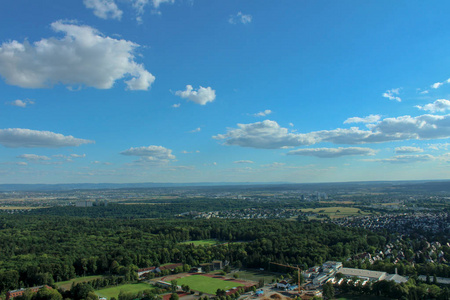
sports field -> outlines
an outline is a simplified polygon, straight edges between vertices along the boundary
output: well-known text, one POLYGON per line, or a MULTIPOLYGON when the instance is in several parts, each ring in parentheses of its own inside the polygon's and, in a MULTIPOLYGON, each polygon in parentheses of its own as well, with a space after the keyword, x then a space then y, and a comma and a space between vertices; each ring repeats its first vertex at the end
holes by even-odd
POLYGON ((217 289, 228 290, 234 287, 244 286, 243 284, 231 281, 226 281, 221 279, 215 278, 199 275, 194 275, 185 277, 177 279, 177 285, 188 285, 192 290, 199 291, 210 294, 216 294, 217 289))
POLYGON ((100 297, 105 297, 108 299, 112 298, 110 297, 114 297, 117 299, 120 292, 120 291, 137 293, 137 292, 146 290, 150 289, 154 289, 154 286, 151 285, 146 283, 137 283, 135 284, 128 284, 97 290, 94 292, 100 297))

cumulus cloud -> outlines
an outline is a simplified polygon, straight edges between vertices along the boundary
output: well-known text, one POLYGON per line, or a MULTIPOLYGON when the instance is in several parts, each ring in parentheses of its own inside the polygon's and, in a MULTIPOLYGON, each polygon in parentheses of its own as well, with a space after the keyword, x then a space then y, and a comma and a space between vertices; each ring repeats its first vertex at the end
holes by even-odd
POLYGON ((176 158, 172 153, 172 150, 161 146, 149 145, 151 146, 145 146, 133 148, 133 147, 127 150, 121 152, 120 154, 130 156, 136 156, 140 157, 140 160, 135 162, 142 163, 165 164, 176 158))
POLYGON ((290 132, 287 128, 280 127, 277 122, 269 120, 263 120, 265 121, 248 124, 238 124, 238 129, 228 129, 227 134, 219 134, 213 137, 214 139, 221 140, 225 140, 225 145, 236 145, 246 147, 272 149, 305 145, 309 145, 315 143, 315 139, 312 137, 305 134, 298 134, 290 132))
POLYGON ((212 138, 219 140, 225 140, 225 145, 236 145, 244 147, 261 148, 270 149, 283 148, 316 144, 320 142, 329 142, 335 144, 354 144, 377 143, 392 141, 411 140, 441 139, 450 137, 450 115, 442 115, 444 116, 426 114, 417 117, 405 116, 384 119, 370 128, 370 130, 362 130, 357 127, 353 127, 346 129, 339 128, 331 130, 325 130, 306 133, 295 133, 291 132, 286 128, 280 127, 277 122, 269 120, 248 124, 237 124, 238 128, 229 128, 226 134, 218 134, 212 138))
POLYGON ((383 92, 382 96, 389 99, 390 100, 394 100, 400 102, 401 102, 401 98, 399 97, 398 97, 400 89, 401 88, 394 88, 396 89, 387 90, 384 94, 383 92))
POLYGON ((9 84, 25 88, 46 88, 58 83, 61 83, 69 87, 76 86, 84 86, 102 89, 111 89, 117 80, 131 78, 125 81, 128 90, 148 90, 156 78, 135 61, 134 50, 140 46, 130 41, 104 36, 92 27, 78 25, 64 21, 56 21, 50 25, 53 30, 65 34, 60 38, 54 37, 38 41, 31 44, 27 41, 21 43, 15 40, 1 44, 0 49, 0 74, 5 80, 9 84))
POLYGON ((379 121, 381 117, 380 115, 372 115, 372 114, 370 115, 362 118, 360 117, 355 117, 349 118, 343 122, 345 123, 343 124, 358 123, 366 123, 370 124, 371 123, 375 123, 379 121))
POLYGON ((439 99, 431 103, 427 104, 423 106, 418 105, 414 107, 416 107, 421 110, 429 111, 433 113, 438 112, 445 112, 446 110, 450 110, 450 101, 445 99, 439 99))
POLYGON ((84 0, 83 2, 86 7, 86 8, 91 9, 93 10, 94 14, 95 15, 100 18, 105 19, 115 19, 120 20, 123 13, 118 7, 114 0, 84 0))
POLYGON ((405 146, 401 146, 403 147, 396 147, 395 150, 396 153, 404 154, 405 153, 418 153, 423 152, 423 149, 419 147, 405 146))
POLYGON ((31 148, 38 147, 54 148, 65 147, 79 146, 85 144, 96 143, 93 141, 84 139, 76 138, 72 136, 65 136, 61 134, 48 131, 40 131, 27 129, 15 128, 9 128, 7 129, 0 129, 0 144, 6 147, 12 148, 23 147, 31 148))
POLYGON ((175 108, 179 108, 181 105, 181 103, 176 103, 178 104, 174 104, 170 107, 175 108))
POLYGON ((201 128, 199 127, 195 129, 188 132, 193 133, 200 132, 201 130, 201 128))
POLYGON ((86 156, 86 154, 70 154, 70 157, 75 158, 85 158, 86 156))
POLYGON ((253 161, 249 160, 240 160, 238 161, 234 161, 235 164, 250 164, 254 163, 253 161))
POLYGON ((423 162, 430 161, 436 159, 434 156, 426 154, 421 154, 423 155, 400 155, 389 158, 383 159, 375 159, 367 160, 365 161, 380 162, 386 163, 401 164, 423 162))
POLYGON ((209 102, 213 102, 216 98, 215 91, 210 87, 205 88, 201 86, 196 90, 195 91, 191 85, 187 85, 186 90, 182 91, 176 91, 175 94, 176 95, 189 100, 195 103, 202 105, 204 105, 209 102))
MULTIPOLYGON (((97 17, 104 19, 115 19, 120 20, 122 16, 123 11, 119 9, 116 3, 116 0, 84 0, 84 4, 88 9, 92 9, 97 17)), ((167 3, 171 4, 174 3, 174 0, 127 0, 120 2, 130 4, 135 11, 136 15, 137 15, 136 19, 138 22, 142 22, 142 17, 145 12, 146 6, 150 5, 154 8, 153 13, 160 14, 159 7, 162 3, 167 3)))
POLYGON ((231 24, 236 24, 240 23, 243 24, 247 24, 252 22, 252 15, 248 14, 243 14, 242 12, 238 12, 238 13, 234 15, 230 15, 228 21, 231 24))
POLYGON ((258 117, 263 117, 268 115, 272 113, 272 111, 267 109, 266 110, 253 114, 253 116, 258 117))
POLYGON ((18 156, 17 157, 17 158, 24 159, 30 161, 47 161, 52 159, 46 156, 42 156, 34 154, 23 154, 18 156))
POLYGON ((7 102, 7 104, 14 106, 25 108, 28 105, 34 104, 34 101, 30 100, 22 100, 18 99, 10 102, 7 102))
POLYGON ((344 148, 341 147, 337 148, 318 148, 304 149, 294 150, 287 153, 289 155, 294 155, 313 156, 321 158, 332 158, 346 156, 362 155, 366 156, 370 155, 374 155, 378 151, 368 148, 356 147, 352 147, 344 148))

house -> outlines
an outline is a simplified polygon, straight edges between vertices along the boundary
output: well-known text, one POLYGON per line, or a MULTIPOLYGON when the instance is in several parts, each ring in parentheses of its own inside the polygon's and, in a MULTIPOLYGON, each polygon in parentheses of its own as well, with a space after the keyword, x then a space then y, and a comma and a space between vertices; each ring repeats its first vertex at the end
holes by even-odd
POLYGON ((38 286, 29 288, 23 288, 15 290, 9 291, 6 294, 6 300, 9 300, 19 296, 22 296, 25 291, 28 290, 29 290, 35 293, 39 291, 40 289, 44 287, 48 289, 53 289, 49 286, 45 285, 40 285, 42 286, 38 286))

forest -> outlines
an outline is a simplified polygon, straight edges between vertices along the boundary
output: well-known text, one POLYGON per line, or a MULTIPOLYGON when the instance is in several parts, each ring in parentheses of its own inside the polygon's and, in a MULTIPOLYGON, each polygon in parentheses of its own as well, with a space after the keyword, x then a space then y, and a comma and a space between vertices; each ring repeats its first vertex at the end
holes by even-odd
POLYGON ((378 247, 386 243, 386 238, 368 231, 352 228, 343 228, 332 225, 315 222, 304 222, 269 220, 146 220, 95 219, 75 217, 37 216, 0 216, 0 242, 2 246, 0 254, 0 288, 3 294, 6 290, 45 284, 51 285, 56 281, 63 281, 77 276, 100 274, 123 276, 127 280, 131 280, 136 269, 140 267, 156 266, 171 262, 179 262, 192 266, 217 259, 228 260, 232 265, 254 268, 269 268, 270 262, 298 264, 306 268, 330 259, 341 259, 349 255, 369 250, 369 247, 378 247), (197 247, 180 242, 201 239, 216 239, 224 243, 218 246, 197 247))

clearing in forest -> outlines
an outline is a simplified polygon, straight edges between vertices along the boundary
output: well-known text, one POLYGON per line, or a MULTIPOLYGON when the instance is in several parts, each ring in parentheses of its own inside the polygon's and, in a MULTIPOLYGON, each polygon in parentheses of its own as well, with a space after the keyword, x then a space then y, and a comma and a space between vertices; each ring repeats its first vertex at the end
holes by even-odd
POLYGON ((207 246, 214 245, 218 244, 218 240, 214 239, 206 239, 204 240, 187 241, 179 243, 181 244, 193 244, 195 246, 207 246))
POLYGON ((68 290, 71 288, 72 284, 72 283, 79 284, 77 283, 88 282, 94 280, 98 278, 102 278, 104 276, 100 275, 95 275, 91 276, 87 276, 75 278, 71 279, 72 280, 57 282, 55 283, 57 287, 62 289, 64 290, 68 290))

